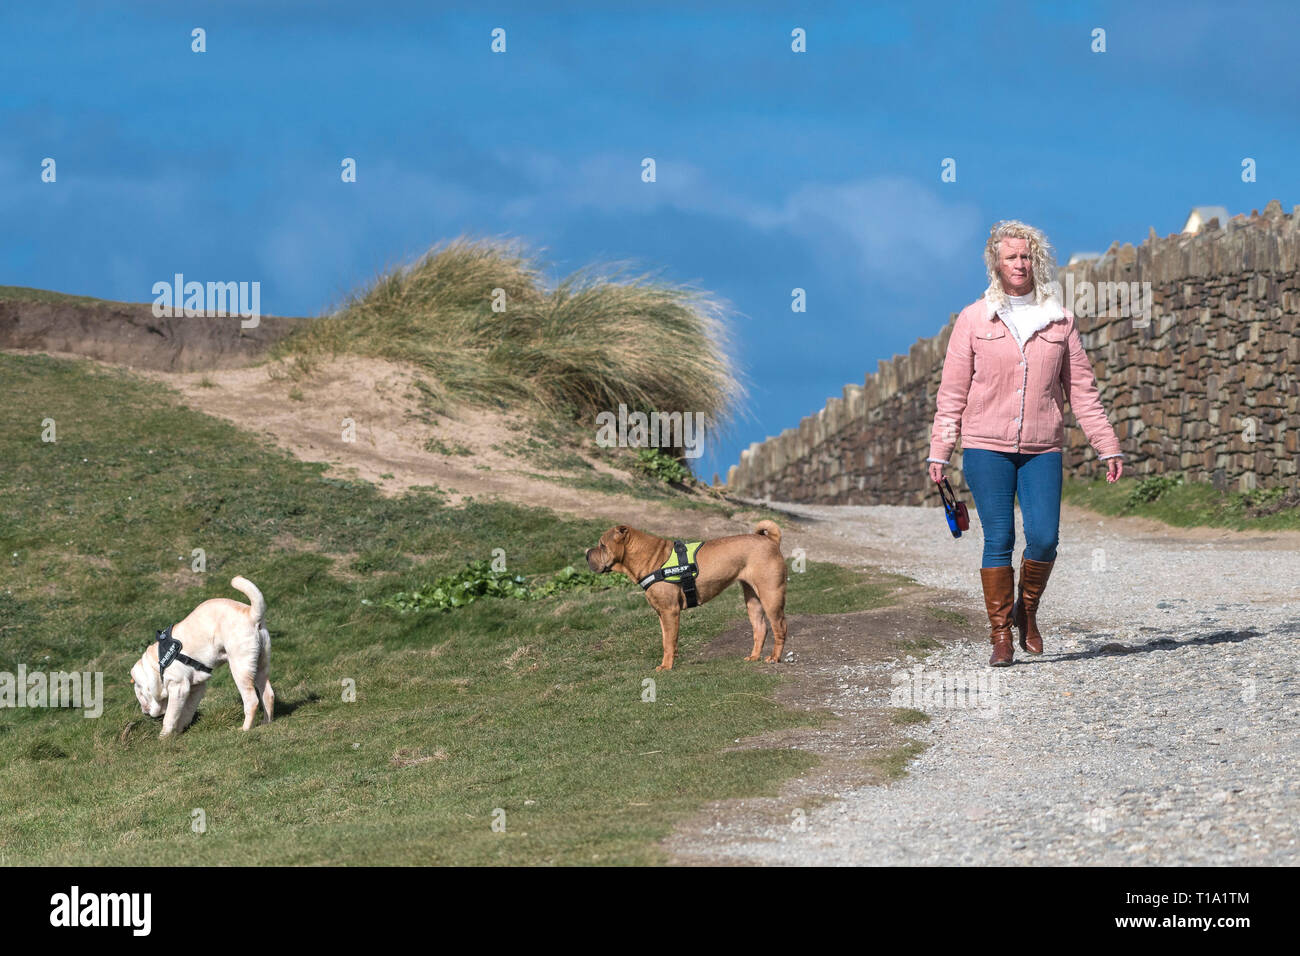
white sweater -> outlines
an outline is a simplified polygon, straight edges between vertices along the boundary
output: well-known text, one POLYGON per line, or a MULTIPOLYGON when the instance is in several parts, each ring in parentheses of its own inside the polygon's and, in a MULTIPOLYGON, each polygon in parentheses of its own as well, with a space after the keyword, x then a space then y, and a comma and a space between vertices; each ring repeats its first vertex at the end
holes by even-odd
POLYGON ((998 314, 1011 331, 1022 351, 1027 337, 1040 326, 1039 310, 1036 306, 1036 294, 1031 290, 1028 294, 1021 296, 1008 295, 1010 309, 998 314))

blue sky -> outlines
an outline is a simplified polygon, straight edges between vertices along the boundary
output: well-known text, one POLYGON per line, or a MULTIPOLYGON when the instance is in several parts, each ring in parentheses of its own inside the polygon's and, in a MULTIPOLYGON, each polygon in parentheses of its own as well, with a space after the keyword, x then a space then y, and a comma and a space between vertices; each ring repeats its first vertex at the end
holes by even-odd
POLYGON ((1046 230, 1063 261, 1071 253, 1178 231, 1191 205, 1220 204, 1246 214, 1277 197, 1287 211, 1300 201, 1300 73, 1294 61, 1300 11, 1294 3, 809 4, 288 3, 6 4, 0 16, 0 283, 147 302, 152 284, 177 272, 205 280, 260 280, 264 313, 317 315, 381 270, 461 233, 519 237, 541 253, 552 279, 594 262, 618 260, 715 293, 733 308, 738 361, 751 389, 746 413, 696 466, 703 478, 726 470, 748 443, 782 431, 919 338, 933 335, 984 287, 981 247, 992 221, 1019 217, 1046 230), (341 157, 358 160, 358 183, 340 183, 341 157), (190 30, 206 28, 208 53, 190 52, 190 30), (492 28, 507 30, 507 54, 489 52, 492 28), (792 288, 807 289, 808 313, 790 312, 792 288), (58 183, 39 181, 44 157, 58 160, 58 183), (641 159, 656 158, 658 182, 641 182, 641 159), (790 52, 793 28, 806 29, 808 53, 790 52), (1256 159, 1258 182, 1241 182, 1242 158, 1256 159), (941 161, 956 159, 957 182, 940 182, 941 161), (1107 53, 1091 52, 1091 31, 1105 29, 1107 53))

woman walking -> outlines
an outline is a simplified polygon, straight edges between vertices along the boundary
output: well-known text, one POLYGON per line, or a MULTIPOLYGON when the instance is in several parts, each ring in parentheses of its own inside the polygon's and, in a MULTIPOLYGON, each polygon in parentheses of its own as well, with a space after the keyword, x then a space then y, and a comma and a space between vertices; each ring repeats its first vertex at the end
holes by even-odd
POLYGON ((1107 460, 1109 483, 1122 476, 1122 452, 1101 403, 1092 368, 1072 315, 1062 307, 1054 277, 1055 261, 1044 233, 1019 221, 1007 220, 994 225, 984 251, 990 285, 982 297, 959 313, 947 347, 931 436, 929 474, 938 483, 960 435, 963 446, 963 471, 973 496, 984 537, 981 582, 991 628, 992 666, 1009 666, 1013 659, 1011 626, 1019 631, 1021 648, 1032 655, 1044 650, 1035 617, 1038 605, 1056 558, 1062 485, 1063 403, 1066 399, 1098 458, 1107 460), (1019 498, 1026 540, 1017 594, 1011 558, 1015 542, 1013 501, 1019 498))

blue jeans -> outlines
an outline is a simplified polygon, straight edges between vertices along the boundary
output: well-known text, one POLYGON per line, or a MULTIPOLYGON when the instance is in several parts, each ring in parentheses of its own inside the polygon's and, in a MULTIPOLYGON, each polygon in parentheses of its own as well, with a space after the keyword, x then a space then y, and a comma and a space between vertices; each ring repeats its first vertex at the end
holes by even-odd
POLYGON ((1015 539, 1013 501, 1019 498, 1026 541, 1024 556, 1036 561, 1049 562, 1056 560, 1062 487, 1062 453, 1058 452, 1034 454, 1012 453, 983 449, 965 449, 963 453, 963 474, 973 496, 984 537, 983 568, 1011 566, 1015 539))

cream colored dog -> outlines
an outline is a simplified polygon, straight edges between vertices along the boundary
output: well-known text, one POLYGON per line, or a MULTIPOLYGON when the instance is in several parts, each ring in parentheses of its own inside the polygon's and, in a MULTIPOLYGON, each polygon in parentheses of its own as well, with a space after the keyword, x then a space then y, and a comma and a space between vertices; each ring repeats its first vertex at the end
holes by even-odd
POLYGON ((204 694, 213 668, 226 661, 244 703, 244 730, 251 729, 259 698, 264 709, 264 724, 273 720, 274 694, 268 679, 270 636, 265 626, 265 601, 259 589, 245 578, 236 575, 230 584, 249 598, 251 606, 223 598, 204 601, 183 620, 171 628, 171 637, 181 644, 170 653, 164 648, 164 664, 161 672, 159 663, 160 643, 153 643, 131 670, 132 683, 143 712, 149 717, 164 717, 160 737, 188 727, 204 694))

